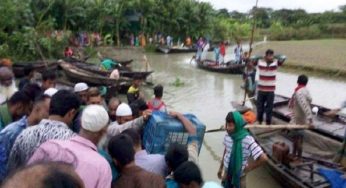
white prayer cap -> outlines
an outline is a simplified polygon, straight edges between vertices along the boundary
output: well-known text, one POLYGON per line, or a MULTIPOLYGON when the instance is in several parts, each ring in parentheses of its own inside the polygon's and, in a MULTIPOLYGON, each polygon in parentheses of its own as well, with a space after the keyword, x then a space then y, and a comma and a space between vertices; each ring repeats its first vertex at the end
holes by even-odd
POLYGON ((315 107, 312 108, 313 115, 314 114, 318 114, 319 108, 315 106, 315 107))
POLYGON ((206 182, 203 186, 202 188, 222 188, 222 186, 217 183, 213 182, 206 182))
POLYGON ((81 127, 86 130, 93 132, 97 132, 101 130, 108 125, 109 121, 109 117, 107 112, 103 106, 99 105, 89 105, 83 110, 81 118, 81 127))
POLYGON ((49 88, 44 91, 44 95, 47 95, 51 97, 56 93, 58 92, 58 90, 54 88, 49 88))
POLYGON ((129 105, 125 103, 121 103, 118 107, 116 112, 116 116, 132 116, 132 111, 129 105))
POLYGON ((81 82, 76 84, 75 84, 74 88, 74 92, 79 92, 84 91, 90 88, 88 86, 86 83, 81 82))

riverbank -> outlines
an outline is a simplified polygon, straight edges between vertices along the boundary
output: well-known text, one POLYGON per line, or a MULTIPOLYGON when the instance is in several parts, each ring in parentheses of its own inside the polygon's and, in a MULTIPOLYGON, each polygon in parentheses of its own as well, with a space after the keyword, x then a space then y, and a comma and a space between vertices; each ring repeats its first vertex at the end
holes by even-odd
POLYGON ((314 75, 326 77, 341 78, 346 78, 346 59, 345 61, 346 53, 346 40, 342 39, 328 39, 324 40, 314 40, 292 41, 271 41, 257 46, 254 50, 253 54, 264 54, 265 50, 269 48, 273 49, 276 54, 283 54, 287 56, 287 60, 283 67, 286 71, 293 72, 291 71, 302 73, 310 73, 314 75))

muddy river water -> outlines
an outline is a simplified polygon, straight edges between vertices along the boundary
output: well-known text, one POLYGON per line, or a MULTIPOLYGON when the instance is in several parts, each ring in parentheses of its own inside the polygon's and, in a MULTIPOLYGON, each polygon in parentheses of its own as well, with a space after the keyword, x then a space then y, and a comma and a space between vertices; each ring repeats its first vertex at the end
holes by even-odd
MULTIPOLYGON (((163 98, 169 109, 184 112, 194 113, 206 126, 207 130, 216 129, 223 125, 226 114, 232 109, 230 101, 242 101, 244 94, 240 87, 242 83, 241 76, 208 72, 197 68, 193 61, 189 63, 193 54, 167 54, 147 53, 146 55, 150 64, 150 68, 155 71, 154 73, 148 80, 156 84, 159 83, 164 86, 164 96, 163 98), (182 85, 178 87, 173 84, 178 78, 182 85)), ((332 108, 339 107, 346 98, 346 81, 341 81, 329 80, 325 78, 310 77, 308 87, 313 98, 313 103, 332 108)), ((216 132, 214 133, 206 133, 203 146, 200 155, 199 163, 205 180, 219 181, 216 176, 224 148, 222 144, 225 132, 216 132)), ((266 168, 262 167, 248 174, 247 181, 247 187, 267 187, 271 188, 280 187, 279 183, 272 178, 266 168)), ((297 75, 290 73, 285 73, 280 71, 277 76, 277 89, 275 93, 290 97, 296 85, 297 75)), ((152 95, 152 90, 146 87, 146 92, 148 96, 152 95)), ((226 59, 232 58, 231 49, 228 49, 229 54, 226 59)), ((141 55, 137 55, 137 60, 142 58, 141 55)), ((213 58, 213 54, 211 52, 208 57, 213 58)), ((128 55, 134 57, 131 51, 128 55)))

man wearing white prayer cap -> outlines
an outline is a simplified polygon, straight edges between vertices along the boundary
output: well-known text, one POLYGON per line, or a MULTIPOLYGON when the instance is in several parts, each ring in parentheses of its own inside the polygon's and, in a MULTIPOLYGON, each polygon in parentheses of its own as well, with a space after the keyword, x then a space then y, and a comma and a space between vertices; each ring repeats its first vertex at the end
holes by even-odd
POLYGON ((87 103, 88 97, 88 91, 89 87, 86 83, 82 82, 75 84, 74 88, 74 92, 79 96, 81 100, 83 105, 85 105, 87 103))
POLYGON ((132 120, 133 116, 132 118, 132 111, 129 105, 125 103, 121 103, 118 107, 116 113, 116 119, 119 125, 120 125, 127 122, 132 120))
POLYGON ((29 161, 28 164, 32 164, 43 159, 47 161, 56 161, 72 163, 77 173, 83 181, 86 187, 100 188, 111 187, 112 175, 110 166, 106 160, 97 151, 97 146, 103 136, 106 132, 107 126, 109 122, 109 117, 107 112, 101 105, 88 105, 83 111, 81 119, 81 129, 78 135, 75 136, 68 140, 51 140, 46 142, 39 147, 29 161))
POLYGON ((107 133, 108 139, 111 137, 119 134, 125 130, 131 128, 141 129, 143 126, 145 122, 151 114, 152 112, 151 110, 147 110, 143 112, 143 115, 133 120, 132 111, 129 105, 125 103, 121 103, 118 107, 116 111, 116 119, 117 121, 111 123, 107 130, 107 133))

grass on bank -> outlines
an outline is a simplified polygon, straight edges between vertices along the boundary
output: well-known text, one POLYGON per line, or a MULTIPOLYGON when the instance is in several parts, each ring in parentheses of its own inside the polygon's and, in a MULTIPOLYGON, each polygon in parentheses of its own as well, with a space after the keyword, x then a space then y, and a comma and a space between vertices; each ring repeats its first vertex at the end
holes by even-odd
POLYGON ((346 39, 329 39, 327 40, 314 40, 292 41, 271 41, 256 47, 253 54, 263 55, 268 48, 273 49, 276 54, 283 54, 287 56, 287 60, 283 66, 289 70, 296 70, 304 72, 310 72, 321 75, 329 76, 346 78, 346 39))

